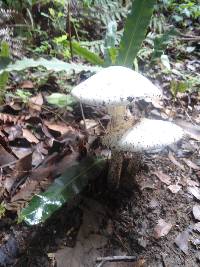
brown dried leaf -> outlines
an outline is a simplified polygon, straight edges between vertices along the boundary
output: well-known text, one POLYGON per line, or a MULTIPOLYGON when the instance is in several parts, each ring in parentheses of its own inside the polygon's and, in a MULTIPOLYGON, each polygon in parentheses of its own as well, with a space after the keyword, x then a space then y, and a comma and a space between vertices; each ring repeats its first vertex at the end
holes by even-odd
POLYGON ((186 254, 188 254, 188 249, 189 235, 189 231, 187 230, 183 232, 178 235, 175 240, 175 244, 179 247, 179 249, 185 253, 186 254))
POLYGON ((8 164, 12 162, 16 161, 16 158, 5 150, 3 146, 0 145, 0 167, 6 164, 8 164))
POLYGON ((197 205, 193 206, 193 215, 196 220, 200 221, 200 205, 197 205))
POLYGON ((23 178, 24 176, 28 175, 29 171, 31 170, 32 164, 32 154, 29 154, 19 160, 18 160, 12 173, 10 177, 7 177, 5 181, 4 180, 4 185, 6 189, 10 192, 10 190, 15 181, 19 179, 19 180, 23 178))
POLYGON ((34 136, 30 130, 26 129, 22 129, 23 133, 23 137, 29 141, 31 143, 37 143, 35 144, 39 143, 39 140, 34 136))
POLYGON ((91 202, 91 199, 87 204, 87 208, 84 207, 83 223, 79 231, 76 244, 74 248, 67 247, 63 249, 59 250, 55 253, 56 263, 57 261, 57 267, 70 266, 70 267, 85 266, 95 266, 96 260, 97 257, 101 256, 100 249, 104 247, 107 242, 107 238, 102 235, 96 233, 99 232, 101 223, 102 223, 104 216, 104 210, 99 203, 95 201, 91 202))
POLYGON ((180 185, 175 184, 173 185, 168 186, 168 188, 171 192, 175 194, 179 191, 180 191, 181 187, 180 185))
POLYGON ((170 150, 168 156, 170 160, 170 161, 182 170, 185 170, 185 168, 181 163, 176 160, 171 151, 170 150))
POLYGON ((73 128, 70 126, 66 124, 61 122, 55 123, 50 122, 46 121, 44 123, 49 129, 59 132, 63 135, 63 134, 67 134, 69 132, 73 131, 73 128))
POLYGON ((199 233, 200 233, 200 222, 199 222, 195 224, 194 223, 193 230, 195 231, 199 233))
POLYGON ((161 237, 162 237, 168 234, 172 227, 172 224, 171 223, 167 223, 162 219, 161 218, 158 222, 158 223, 154 229, 155 234, 154 235, 155 238, 158 239, 161 237))
POLYGON ((192 187, 188 187, 188 192, 193 195, 196 199, 200 200, 200 189, 194 186, 192 187))
POLYGON ((43 97, 41 93, 39 93, 39 94, 35 96, 30 98, 28 104, 30 108, 38 111, 41 111, 41 108, 43 104, 43 97))
POLYGON ((169 185, 171 184, 171 177, 169 175, 165 174, 161 171, 156 171, 152 173, 155 174, 160 180, 161 181, 166 184, 169 185))
POLYGON ((191 123, 187 122, 184 120, 176 120, 176 124, 177 124, 181 127, 182 127, 185 132, 192 138, 196 140, 200 141, 200 126, 196 125, 194 125, 191 123))
POLYGON ((22 85, 21 83, 20 86, 22 89, 33 89, 34 87, 34 83, 33 85, 32 81, 28 80, 24 81, 23 81, 22 85))
POLYGON ((15 126, 10 127, 6 127, 5 126, 4 131, 9 134, 8 139, 10 141, 12 141, 16 139, 16 138, 20 138, 22 135, 22 129, 19 125, 15 125, 15 126))
POLYGON ((194 163, 190 160, 185 158, 183 158, 183 160, 187 165, 190 169, 191 168, 195 170, 200 170, 200 167, 194 163))

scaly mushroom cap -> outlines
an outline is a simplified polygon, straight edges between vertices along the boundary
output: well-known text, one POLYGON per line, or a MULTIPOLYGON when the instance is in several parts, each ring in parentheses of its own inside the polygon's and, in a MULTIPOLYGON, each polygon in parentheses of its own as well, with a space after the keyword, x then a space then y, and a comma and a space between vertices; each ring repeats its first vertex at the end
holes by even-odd
POLYGON ((126 105, 132 102, 139 100, 144 100, 148 102, 152 101, 153 99, 161 97, 162 95, 159 89, 154 85, 146 78, 140 74, 128 68, 119 66, 111 66, 100 71, 75 87, 73 88, 72 93, 73 96, 83 103, 96 106, 101 105, 107 106, 114 105, 126 105))
POLYGON ((184 131, 178 126, 170 122, 159 120, 143 119, 135 125, 126 132, 122 136, 117 143, 115 147, 116 150, 130 152, 141 152, 143 151, 152 152, 155 150, 161 149, 180 140, 184 136, 184 131))

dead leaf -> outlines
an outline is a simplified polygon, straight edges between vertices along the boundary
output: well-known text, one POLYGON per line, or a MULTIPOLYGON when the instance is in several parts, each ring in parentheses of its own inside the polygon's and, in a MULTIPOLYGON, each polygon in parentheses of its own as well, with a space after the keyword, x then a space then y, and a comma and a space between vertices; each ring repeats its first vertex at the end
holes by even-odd
POLYGON ((34 87, 34 83, 33 85, 32 81, 28 80, 24 81, 23 81, 22 85, 21 83, 20 86, 22 89, 33 89, 34 87))
POLYGON ((196 140, 200 141, 200 126, 196 125, 192 125, 194 124, 188 122, 184 120, 185 121, 178 119, 180 120, 177 120, 175 121, 177 125, 178 125, 183 128, 184 131, 192 138, 196 140))
POLYGON ((195 170, 200 170, 200 167, 194 163, 190 160, 185 158, 183 158, 183 160, 187 165, 190 169, 191 168, 195 170))
POLYGON ((26 129, 22 129, 23 133, 23 137, 29 141, 31 143, 37 143, 35 144, 39 143, 39 140, 34 136, 30 130, 26 129))
POLYGON ((22 128, 18 125, 14 125, 16 126, 8 127, 4 127, 4 131, 8 134, 9 134, 8 139, 10 141, 12 141, 16 139, 17 138, 23 137, 22 136, 22 128))
POLYGON ((195 231, 199 233, 200 233, 200 222, 199 222, 195 224, 194 223, 193 230, 195 231))
POLYGON ((39 93, 39 94, 35 96, 30 98, 28 104, 30 108, 38 111, 41 111, 41 108, 43 104, 43 97, 41 93, 39 93))
POLYGON ((197 186, 198 188, 199 184, 199 183, 190 179, 187 179, 186 183, 188 184, 186 185, 193 187, 197 186))
POLYGON ((179 191, 180 191, 182 187, 179 185, 176 184, 168 186, 168 188, 171 192, 175 194, 179 191))
POLYGON ((31 153, 32 153, 32 148, 22 147, 10 147, 13 153, 20 159, 31 153))
POLYGON ((160 219, 154 230, 155 233, 154 236, 156 239, 160 239, 159 238, 164 236, 168 234, 172 227, 172 224, 171 223, 167 223, 162 219, 160 219))
POLYGON ((28 154, 30 155, 26 155, 25 157, 18 160, 14 168, 10 177, 6 178, 5 182, 4 180, 4 185, 9 193, 12 186, 16 180, 19 180, 25 176, 29 174, 27 173, 31 170, 32 164, 32 154, 28 154))
POLYGON ((73 128, 70 126, 64 123, 60 122, 56 123, 53 123, 46 121, 43 123, 50 129, 61 133, 62 135, 67 133, 73 131, 73 128))
POLYGON ((165 174, 161 171, 157 171, 152 173, 155 174, 160 180, 161 181, 166 184, 169 185, 171 184, 171 177, 169 175, 165 174))
POLYGON ((196 199, 200 200, 200 189, 194 186, 192 187, 188 187, 188 192, 193 195, 196 199))
POLYGON ((59 250, 55 253, 56 263, 57 261, 57 267, 63 267, 65 266, 76 267, 95 266, 96 262, 96 258, 102 256, 100 248, 103 248, 107 242, 107 238, 97 233, 100 229, 100 226, 104 217, 104 211, 102 206, 96 201, 91 201, 94 203, 87 203, 88 207, 84 207, 83 223, 79 231, 77 239, 76 246, 73 248, 66 247, 66 248, 59 250))
POLYGON ((200 205, 197 205, 193 206, 193 215, 196 220, 200 221, 200 205))
POLYGON ((175 240, 175 244, 179 247, 179 249, 185 253, 186 254, 188 254, 188 250, 189 236, 189 231, 187 230, 183 232, 178 235, 175 240))
POLYGON ((181 163, 176 160, 171 151, 169 151, 168 157, 172 163, 178 167, 182 170, 185 170, 185 168, 181 163))
POLYGON ((6 151, 3 146, 0 145, 0 167, 2 166, 13 162, 16 161, 16 158, 11 154, 6 151))

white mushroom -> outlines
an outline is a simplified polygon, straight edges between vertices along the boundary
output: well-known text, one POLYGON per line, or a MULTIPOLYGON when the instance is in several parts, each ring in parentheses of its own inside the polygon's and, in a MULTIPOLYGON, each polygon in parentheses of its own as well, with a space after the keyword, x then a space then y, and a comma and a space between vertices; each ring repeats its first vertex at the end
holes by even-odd
POLYGON ((140 74, 128 68, 119 66, 111 66, 100 71, 88 79, 81 83, 72 90, 72 95, 83 103, 95 106, 106 106, 108 112, 111 116, 111 121, 109 126, 108 133, 103 140, 103 143, 111 148, 112 154, 111 163, 108 176, 108 180, 110 187, 114 188, 118 187, 121 171, 123 159, 123 155, 122 151, 129 151, 133 152, 138 151, 145 151, 149 148, 154 149, 170 144, 180 139, 182 135, 175 125, 166 122, 143 120, 137 124, 137 118, 133 118, 133 120, 125 120, 126 112, 126 106, 139 100, 144 100, 147 102, 152 102, 156 99, 159 99, 162 95, 159 89, 146 78, 140 74), (169 136, 172 132, 172 128, 174 131, 171 140, 169 136), (171 132, 169 133, 168 126, 171 132))
POLYGON ((137 123, 123 134, 120 139, 117 143, 112 142, 111 146, 117 150, 127 152, 155 152, 159 150, 180 140, 184 136, 184 131, 178 126, 170 122, 161 120, 153 120, 144 118, 137 123))

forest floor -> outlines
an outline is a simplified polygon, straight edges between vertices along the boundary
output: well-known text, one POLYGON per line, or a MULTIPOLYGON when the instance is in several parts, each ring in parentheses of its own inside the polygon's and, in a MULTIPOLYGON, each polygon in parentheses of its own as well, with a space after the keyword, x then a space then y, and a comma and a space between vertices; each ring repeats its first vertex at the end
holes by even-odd
MULTIPOLYGON (((16 225, 16 212, 27 199, 37 190, 29 184, 25 186, 18 186, 12 193, 12 197, 8 196, 13 172, 19 170, 20 166, 6 169, 6 177, 1 180, 5 188, 2 193, 3 197, 7 199, 7 206, 9 210, 2 217, 0 225, 1 229, 1 243, 11 242, 6 246, 8 258, 4 258, 5 248, 0 250, 1 262, 8 266, 10 261, 11 266, 25 267, 48 266, 56 267, 101 266, 111 267, 118 266, 153 266, 167 267, 182 266, 194 267, 200 265, 200 255, 199 251, 200 243, 200 159, 200 130, 198 125, 200 121, 200 103, 198 94, 192 94, 182 94, 174 101, 168 101, 166 96, 163 109, 153 107, 148 117, 154 118, 166 118, 166 113, 173 113, 173 119, 187 131, 188 135, 176 145, 171 146, 157 154, 144 154, 141 166, 136 176, 131 175, 131 167, 134 163, 124 162, 124 168, 121 188, 116 192, 110 192, 106 186, 106 169, 97 180, 91 182, 78 199, 72 201, 72 206, 65 206, 49 219, 46 223, 36 227, 28 227, 23 223, 16 225), (121 261, 103 261, 106 256, 123 256, 121 261), (132 260, 127 262, 126 255, 136 257, 132 260), (99 262, 95 261, 100 257, 104 257, 99 262)), ((3 138, 10 136, 18 130, 27 128, 23 124, 13 125, 11 121, 12 115, 5 111, 9 106, 5 106, 2 114, 10 116, 9 124, 5 119, 2 125, 3 138)), ((57 128, 52 131, 46 128, 45 138, 41 139, 41 133, 36 135, 40 145, 56 139, 59 129, 57 120, 57 128)), ((21 158, 25 158, 23 149, 30 149, 26 142, 33 142, 26 136, 13 138, 15 145, 22 154, 21 158)), ((42 177, 38 186, 43 189, 43 183, 50 184, 42 177)), ((37 153, 33 155, 33 160, 40 160, 37 153)), ((93 112, 86 113, 88 120, 93 112)), ((74 119, 82 116, 74 113, 74 119)), ((69 162, 69 154, 63 163, 69 162)), ((12 144, 12 152, 16 150, 12 144)), ((34 138, 30 133, 29 138, 34 138)), ((8 153, 2 157, 8 157, 8 153)), ((56 141, 58 146, 60 141, 56 141)), ((59 148, 62 152, 64 148, 59 148)))
MULTIPOLYGON (((24 222, 18 222, 18 214, 34 195, 44 191, 62 172, 88 154, 97 154, 104 152, 98 141, 104 131, 102 125, 109 122, 104 110, 98 110, 83 105, 89 133, 85 132, 79 104, 72 107, 57 108, 49 104, 46 97, 53 93, 64 93, 82 80, 90 76, 90 72, 72 76, 40 69, 31 69, 11 74, 6 93, 5 104, 0 107, 0 261, 0 266, 27 267, 174 267, 182 266, 189 267, 200 267, 200 95, 196 79, 200 69, 197 51, 199 46, 199 40, 187 37, 190 32, 180 38, 176 38, 165 52, 168 56, 170 69, 160 62, 149 66, 144 59, 140 71, 162 90, 164 97, 161 105, 141 103, 138 108, 144 110, 145 117, 172 121, 183 128, 186 133, 185 137, 176 144, 168 147, 156 154, 143 154, 137 173, 133 172, 135 162, 126 159, 123 166, 121 187, 113 193, 107 187, 107 165, 96 180, 90 181, 84 191, 56 212, 44 223, 34 226, 29 226, 24 222), (178 91, 188 81, 189 76, 196 90, 178 91), (82 142, 88 133, 90 137, 88 143, 82 142)), ((198 32, 194 28, 193 35, 198 36, 198 32)))

